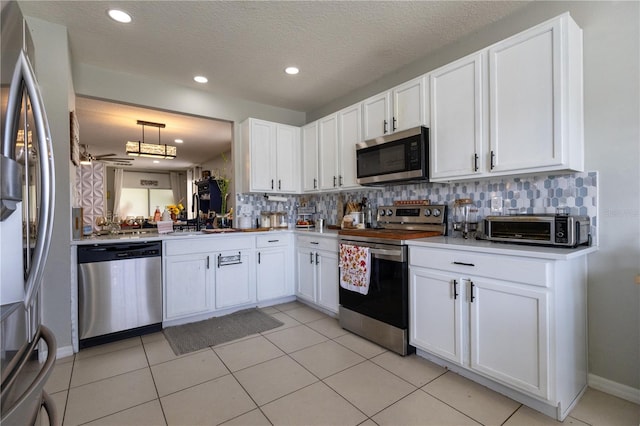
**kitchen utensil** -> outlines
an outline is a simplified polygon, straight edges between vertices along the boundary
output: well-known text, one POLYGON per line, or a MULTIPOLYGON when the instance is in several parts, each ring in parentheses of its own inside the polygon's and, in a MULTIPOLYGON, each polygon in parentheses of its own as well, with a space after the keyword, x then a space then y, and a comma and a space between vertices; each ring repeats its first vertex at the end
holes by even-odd
POLYGON ((324 225, 325 223, 325 219, 320 218, 316 220, 315 225, 315 230, 318 232, 323 232, 324 225))

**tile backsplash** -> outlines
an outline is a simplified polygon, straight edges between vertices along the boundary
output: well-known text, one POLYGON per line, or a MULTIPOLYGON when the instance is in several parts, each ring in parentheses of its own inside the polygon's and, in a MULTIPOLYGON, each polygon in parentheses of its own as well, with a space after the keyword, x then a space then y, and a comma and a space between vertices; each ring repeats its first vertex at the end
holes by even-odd
POLYGON ((258 215, 261 210, 279 210, 295 214, 296 207, 305 201, 316 207, 317 216, 325 218, 327 224, 337 223, 337 213, 338 197, 341 195, 345 201, 359 201, 365 197, 371 202, 373 208, 392 204, 394 200, 417 200, 428 199, 433 204, 447 204, 451 215, 454 200, 461 198, 471 198, 478 208, 478 217, 482 218, 492 214, 535 213, 555 213, 557 208, 565 208, 573 215, 586 215, 590 217, 593 243, 597 244, 597 225, 598 172, 592 171, 568 174, 534 175, 523 177, 506 177, 491 179, 450 183, 427 183, 389 186, 383 187, 366 187, 338 193, 308 194, 296 196, 286 196, 287 201, 281 202, 269 201, 260 194, 237 194, 238 214, 258 215), (502 198, 502 208, 497 211, 492 209, 492 198, 499 202, 502 198))

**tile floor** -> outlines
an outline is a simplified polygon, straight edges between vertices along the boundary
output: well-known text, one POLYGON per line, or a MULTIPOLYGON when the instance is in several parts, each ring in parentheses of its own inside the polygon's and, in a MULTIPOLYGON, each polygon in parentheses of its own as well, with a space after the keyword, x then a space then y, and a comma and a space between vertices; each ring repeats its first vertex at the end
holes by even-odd
MULTIPOLYGON (((64 425, 327 425, 549 425, 557 422, 518 403, 414 355, 403 358, 340 328, 336 320, 297 302, 293 302, 264 309, 285 324, 281 327, 264 333, 181 356, 175 356, 161 332, 83 350, 74 356, 59 360, 45 388, 54 400, 64 425)), ((638 425, 640 421, 640 406, 590 389, 564 423, 575 425, 638 425)))

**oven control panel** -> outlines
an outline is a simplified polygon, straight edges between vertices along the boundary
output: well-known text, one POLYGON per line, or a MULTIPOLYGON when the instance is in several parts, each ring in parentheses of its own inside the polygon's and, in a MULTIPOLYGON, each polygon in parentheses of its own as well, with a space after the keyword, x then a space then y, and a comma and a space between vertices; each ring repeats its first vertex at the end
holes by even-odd
POLYGON ((446 222, 447 214, 447 205, 441 205, 401 206, 380 206, 377 211, 377 220, 379 224, 441 224, 446 222))

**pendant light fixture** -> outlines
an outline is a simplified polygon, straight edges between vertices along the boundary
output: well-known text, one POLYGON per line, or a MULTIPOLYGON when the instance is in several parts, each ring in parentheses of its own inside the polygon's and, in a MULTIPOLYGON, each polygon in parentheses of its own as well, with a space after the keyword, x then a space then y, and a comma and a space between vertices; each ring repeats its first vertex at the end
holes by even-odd
POLYGON ((174 159, 177 154, 177 150, 175 146, 169 146, 165 144, 161 144, 160 133, 160 129, 166 127, 165 124, 145 121, 141 120, 137 120, 137 124, 142 126, 142 141, 133 142, 129 140, 126 144, 126 153, 131 156, 138 156, 154 158, 169 159, 174 159), (149 144, 144 142, 144 127, 147 126, 158 127, 158 144, 149 144))

